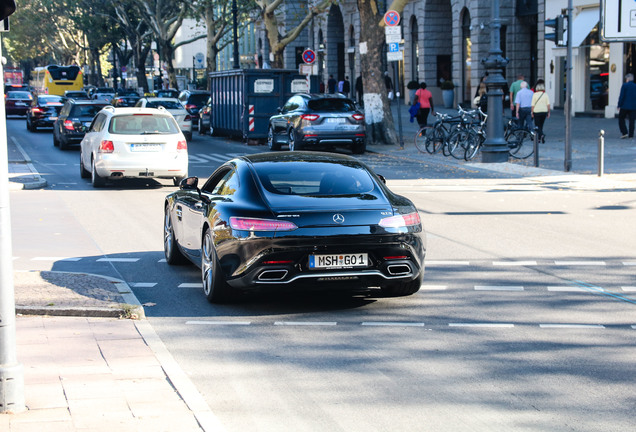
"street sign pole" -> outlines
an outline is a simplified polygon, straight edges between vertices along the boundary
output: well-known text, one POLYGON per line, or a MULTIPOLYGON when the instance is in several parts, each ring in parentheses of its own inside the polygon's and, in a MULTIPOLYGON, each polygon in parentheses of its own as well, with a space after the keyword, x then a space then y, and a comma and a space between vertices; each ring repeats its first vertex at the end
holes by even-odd
MULTIPOLYGON (((402 124, 401 113, 401 92, 397 89, 401 89, 397 62, 404 59, 400 48, 401 38, 401 29, 398 25, 401 19, 399 13, 390 9, 384 14, 385 30, 385 42, 389 45, 389 50, 387 54, 387 61, 393 62, 394 90, 397 105, 398 127, 398 133, 400 149, 404 149, 404 144, 402 124)), ((391 104, 391 100, 389 100, 389 107, 391 104)))
POLYGON ((398 126, 398 132, 400 149, 404 149, 404 144, 402 124, 401 111, 401 92, 397 91, 400 87, 400 83, 398 71, 398 62, 393 62, 394 68, 394 83, 397 106, 398 126))
POLYGON ((567 172, 571 171, 572 165, 571 121, 572 121, 572 72, 573 68, 572 59, 572 40, 573 18, 572 14, 573 10, 573 0, 568 0, 567 49, 566 68, 566 90, 565 113, 566 133, 565 140, 564 171, 567 172))

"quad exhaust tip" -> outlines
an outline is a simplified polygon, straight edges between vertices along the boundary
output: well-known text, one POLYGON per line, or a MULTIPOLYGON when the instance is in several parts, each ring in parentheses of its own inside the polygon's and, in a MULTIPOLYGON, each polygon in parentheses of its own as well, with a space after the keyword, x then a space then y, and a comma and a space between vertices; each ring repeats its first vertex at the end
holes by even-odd
POLYGON ((282 280, 287 276, 288 272, 288 270, 280 269, 282 270, 266 270, 261 273, 258 277, 258 280, 265 281, 278 281, 282 280))
POLYGON ((411 269, 409 265, 405 264, 393 264, 387 266, 387 270, 390 275, 395 276, 402 276, 407 275, 411 273, 411 269))

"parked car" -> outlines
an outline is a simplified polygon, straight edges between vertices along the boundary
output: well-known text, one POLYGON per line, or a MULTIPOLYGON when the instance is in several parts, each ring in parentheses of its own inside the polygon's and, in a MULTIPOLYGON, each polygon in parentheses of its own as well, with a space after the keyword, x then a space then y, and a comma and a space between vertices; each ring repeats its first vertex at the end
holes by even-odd
POLYGON ((140 98, 139 94, 135 91, 131 89, 118 89, 115 94, 112 100, 112 105, 116 107, 133 107, 140 98))
POLYGON ((103 187, 108 180, 116 180, 126 178, 170 178, 176 186, 188 173, 188 160, 187 143, 173 116, 163 108, 117 108, 108 105, 98 113, 80 144, 80 173, 82 178, 90 178, 94 187, 103 187))
POLYGON ((202 135, 208 133, 212 134, 211 124, 211 120, 212 106, 211 98, 208 98, 206 104, 200 109, 199 114, 199 134, 202 135))
POLYGON ((172 114, 177 122, 187 141, 191 141, 192 137, 192 117, 179 101, 177 98, 143 97, 138 100, 136 104, 137 107, 148 108, 157 108, 162 107, 172 114))
POLYGON ((57 119, 60 111, 63 105, 64 99, 62 96, 42 94, 36 96, 33 100, 28 110, 27 109, 26 128, 32 132, 36 132, 39 127, 52 127, 54 123, 57 119))
POLYGON ((290 98, 279 110, 279 114, 271 117, 269 121, 267 142, 270 150, 280 150, 282 144, 288 145, 290 151, 295 151, 303 149, 339 146, 348 146, 354 154, 364 153, 366 146, 366 131, 364 114, 357 107, 353 100, 340 95, 326 94, 298 94, 290 98))
POLYGON ((185 90, 180 93, 178 98, 191 115, 192 117, 193 125, 198 127, 199 121, 199 112, 209 98, 211 94, 207 91, 201 90, 185 90))
POLYGON ((53 144, 60 147, 60 149, 64 150, 73 144, 79 144, 85 135, 94 118, 100 110, 107 106, 106 102, 98 100, 95 101, 91 100, 68 99, 63 106, 58 117, 53 126, 53 144))
POLYGON ((23 116, 26 115, 33 98, 30 92, 26 91, 15 91, 11 90, 5 94, 5 115, 19 115, 23 116))
POLYGON ((267 153, 249 155, 230 160, 217 169, 200 188, 196 176, 182 180, 179 190, 166 196, 164 207, 164 253, 168 264, 178 264, 188 260, 201 267, 203 290, 209 302, 223 302, 231 300, 239 293, 279 289, 300 290, 312 289, 333 290, 356 290, 379 286, 386 295, 411 295, 419 290, 424 271, 426 238, 417 209, 411 201, 390 191, 381 179, 361 162, 351 156, 313 152, 295 152, 286 155, 267 153))
POLYGON ((65 98, 69 99, 73 99, 88 100, 89 98, 88 94, 84 91, 65 91, 64 96, 65 98))
POLYGON ((180 93, 178 90, 174 89, 162 89, 155 91, 155 97, 170 98, 178 98, 180 93))
POLYGON ((91 97, 93 99, 100 99, 104 100, 109 103, 112 103, 112 98, 114 97, 115 93, 114 89, 113 88, 105 87, 98 87, 93 90, 91 97))

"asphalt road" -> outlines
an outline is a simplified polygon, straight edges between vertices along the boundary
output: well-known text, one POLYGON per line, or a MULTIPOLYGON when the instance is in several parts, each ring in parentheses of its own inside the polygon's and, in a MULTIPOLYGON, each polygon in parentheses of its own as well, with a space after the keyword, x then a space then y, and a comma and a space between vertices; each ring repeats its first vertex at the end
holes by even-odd
MULTIPOLYGON (((376 170, 389 178, 388 186, 416 202, 428 233, 427 269, 422 290, 412 297, 385 299, 366 292, 356 296, 330 294, 258 295, 233 305, 208 305, 200 289, 199 271, 195 266, 168 267, 162 257, 162 198, 175 188, 167 181, 130 181, 98 190, 79 177, 79 150, 61 151, 53 146, 50 132, 28 133, 22 120, 7 121, 9 139, 16 139, 48 182, 47 189, 10 192, 15 270, 83 271, 123 279, 133 288, 156 332, 208 402, 228 431, 424 431, 633 431, 636 425, 633 415, 636 347, 636 255, 634 251, 636 194, 632 191, 572 189, 462 168, 373 154, 360 156, 376 170)), ((231 156, 265 150, 233 142, 196 136, 190 146, 190 174, 206 178, 216 166, 231 156)))

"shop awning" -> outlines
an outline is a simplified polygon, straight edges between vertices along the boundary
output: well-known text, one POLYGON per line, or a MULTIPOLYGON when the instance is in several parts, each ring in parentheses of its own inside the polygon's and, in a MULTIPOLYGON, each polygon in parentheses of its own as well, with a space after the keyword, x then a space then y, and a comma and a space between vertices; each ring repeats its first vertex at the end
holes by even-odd
POLYGON ((582 44, 594 27, 598 24, 600 17, 600 12, 599 8, 591 8, 587 9, 583 9, 574 19, 572 38, 572 47, 578 47, 582 44))

